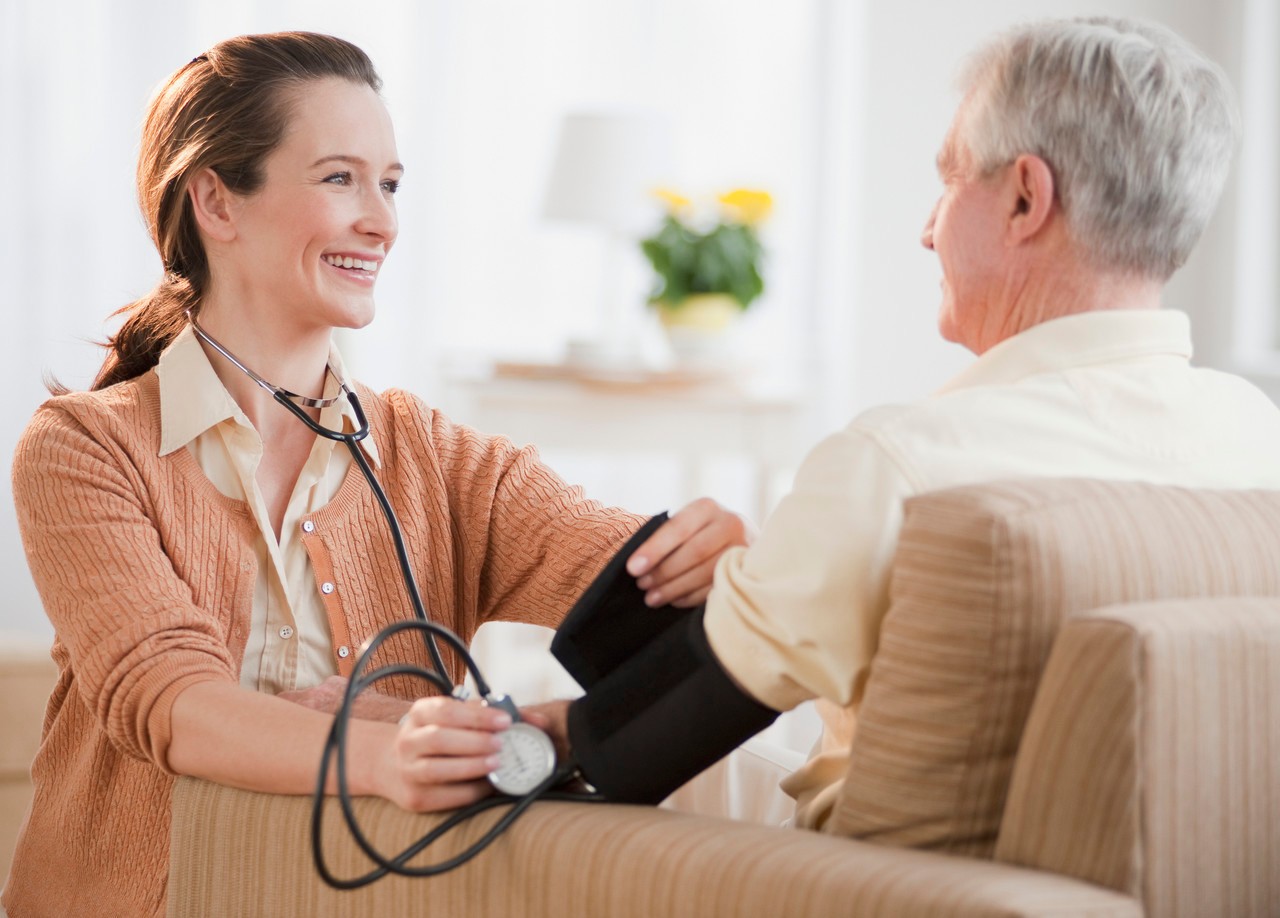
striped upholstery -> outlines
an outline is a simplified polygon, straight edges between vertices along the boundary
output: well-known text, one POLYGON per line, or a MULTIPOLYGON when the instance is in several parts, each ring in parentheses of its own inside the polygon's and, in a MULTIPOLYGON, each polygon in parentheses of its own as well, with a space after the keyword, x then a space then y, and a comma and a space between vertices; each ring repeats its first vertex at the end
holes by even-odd
MULTIPOLYGON (((851 767, 833 823, 887 846, 820 833, 773 829, 638 807, 538 804, 479 861, 430 881, 389 878, 357 892, 335 892, 319 882, 309 857, 307 798, 256 794, 180 778, 174 791, 168 914, 177 918, 199 915, 623 916, 994 916, 1280 916, 1280 599, 1280 493, 1196 492, 1117 483, 1039 481, 1004 483, 932 494, 911 500, 893 577, 891 607, 864 701, 851 767), (957 857, 893 845, 929 846, 984 858, 957 857)), ((382 850, 392 850, 436 824, 378 799, 356 800, 362 823, 382 850)), ((325 848, 340 876, 364 871, 368 864, 331 814, 325 848)), ((489 823, 486 817, 431 855, 446 858, 489 823)))
POLYGON ((989 857, 993 851, 1019 741, 1046 658, 1063 621, 1072 614, 1120 602, 1203 596, 1280 596, 1280 492, 1195 491, 1133 483, 1029 480, 960 488, 910 499, 891 581, 891 601, 858 720, 849 771, 827 829, 833 833, 887 843, 989 857))
POLYGON ((1019 752, 996 853, 998 859, 1073 876, 1142 898, 1148 916, 1278 916, 1280 905, 1280 599, 1234 599, 1135 604, 1092 612, 1067 624, 1055 644, 1019 752))
MULTIPOLYGON (((1071 879, 1005 865, 889 848, 808 832, 751 825, 642 807, 554 803, 538 804, 481 858, 455 872, 429 879, 388 878, 359 891, 336 891, 323 885, 314 872, 308 842, 310 799, 257 794, 181 778, 175 788, 168 913, 173 918, 290 916, 430 916, 434 918, 822 918, 995 918, 999 916, 1096 916, 1100 918, 1141 918, 1141 906, 1132 898, 1071 879)), ((361 823, 380 849, 389 852, 426 832, 439 819, 406 813, 385 800, 356 800, 361 823)), ((325 835, 331 869, 345 878, 368 869, 369 863, 347 837, 331 801, 325 835)), ((433 861, 447 858, 493 821, 486 816, 429 852, 433 861)))

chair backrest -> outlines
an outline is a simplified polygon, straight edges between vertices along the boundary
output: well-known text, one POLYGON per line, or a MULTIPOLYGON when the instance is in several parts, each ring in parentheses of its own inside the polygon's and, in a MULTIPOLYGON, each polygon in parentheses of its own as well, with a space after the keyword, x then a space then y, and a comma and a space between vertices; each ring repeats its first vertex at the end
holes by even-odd
POLYGON ((1021 736, 1052 644, 1068 616, 1117 603, 1189 597, 1280 596, 1280 492, 1192 490, 1130 482, 1037 479, 969 486, 910 499, 891 576, 890 603, 859 714, 847 775, 827 828, 832 832, 886 843, 988 857, 993 853, 1021 736))
POLYGON ((1147 918, 1219 916, 1270 918, 1280 914, 1280 598, 1174 600, 1109 607, 1071 619, 1055 642, 1019 750, 995 855, 998 860, 1070 876, 1141 899, 1147 918))

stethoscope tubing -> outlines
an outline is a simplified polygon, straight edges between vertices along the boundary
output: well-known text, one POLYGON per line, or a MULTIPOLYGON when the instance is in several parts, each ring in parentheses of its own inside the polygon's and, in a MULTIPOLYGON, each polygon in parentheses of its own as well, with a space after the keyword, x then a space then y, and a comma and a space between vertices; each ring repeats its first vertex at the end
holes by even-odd
MULTIPOLYGON (((192 310, 188 308, 186 315, 196 336, 210 346, 262 388, 267 391, 315 434, 329 440, 343 442, 360 469, 381 508, 392 537, 405 589, 416 617, 425 624, 430 622, 412 566, 399 520, 372 468, 357 444, 369 435, 370 426, 356 393, 343 380, 339 379, 340 392, 334 397, 317 399, 299 395, 269 382, 243 363, 229 350, 201 327, 192 310), (326 408, 335 404, 345 394, 356 418, 356 430, 349 432, 325 427, 307 413, 307 408, 326 408)), ((454 688, 433 633, 427 629, 424 638, 432 664, 448 683, 447 693, 451 693, 454 688)))
POLYGON ((313 801, 311 839, 314 865, 324 882, 334 888, 348 890, 367 885, 390 873, 420 877, 434 876, 457 868, 479 854, 539 799, 570 799, 578 801, 601 801, 603 797, 552 793, 550 789, 570 778, 576 769, 572 762, 564 764, 522 798, 490 797, 458 810, 397 855, 389 859, 376 849, 359 827, 347 781, 347 729, 358 694, 379 681, 399 674, 423 679, 447 695, 457 696, 460 691, 450 678, 436 639, 441 638, 457 655, 475 682, 477 693, 489 699, 491 690, 462 640, 449 629, 430 620, 421 597, 399 520, 373 469, 358 444, 369 435, 370 425, 356 393, 342 379, 338 396, 314 400, 283 389, 257 375, 200 327, 190 310, 187 314, 194 333, 257 383, 318 436, 345 444, 368 484, 386 519, 415 619, 395 621, 378 632, 360 650, 326 740, 313 801), (343 880, 333 875, 324 859, 322 842, 326 789, 332 762, 339 804, 347 827, 357 845, 377 867, 363 876, 343 880), (502 804, 511 806, 480 839, 458 854, 437 864, 411 867, 408 862, 463 821, 502 804), (404 663, 384 665, 363 676, 375 654, 391 636, 407 630, 421 630, 434 669, 404 663), (351 432, 324 427, 305 410, 332 406, 345 394, 356 418, 356 429, 351 432))
POLYGON ((594 799, 580 795, 549 795, 550 789, 570 777, 574 770, 572 765, 562 766, 527 795, 517 799, 505 796, 487 798, 456 811, 427 833, 390 859, 376 849, 359 827, 347 781, 346 736, 350 709, 359 693, 381 680, 398 675, 417 676, 443 689, 439 674, 412 664, 388 664, 364 675, 369 662, 385 641, 395 634, 407 630, 426 630, 439 637, 462 657, 478 687, 484 684, 479 669, 456 634, 436 623, 405 620, 388 626, 378 633, 360 657, 348 683, 342 704, 327 737, 312 808, 311 839, 314 864, 323 881, 334 888, 348 890, 365 886, 391 873, 414 877, 429 877, 444 873, 463 865, 487 847, 537 800, 558 798, 588 801, 594 799), (377 866, 364 875, 347 879, 336 877, 329 869, 323 853, 323 822, 326 796, 325 791, 332 762, 336 770, 337 797, 348 830, 359 848, 377 866), (409 861, 462 822, 490 809, 505 805, 510 807, 477 841, 458 854, 435 864, 409 867, 409 861))
MULTIPOLYGON (((369 425, 356 393, 343 383, 342 387, 357 418, 357 430, 349 432, 335 430, 322 426, 309 415, 305 409, 292 400, 287 392, 278 388, 273 393, 276 400, 287 408, 316 434, 331 440, 343 442, 361 471, 382 511, 391 534, 405 589, 416 617, 421 622, 431 624, 427 613, 408 553, 401 525, 386 494, 362 450, 356 445, 369 434, 369 425)), ((423 636, 433 665, 449 684, 446 693, 451 693, 454 689, 434 634, 430 629, 423 636)))

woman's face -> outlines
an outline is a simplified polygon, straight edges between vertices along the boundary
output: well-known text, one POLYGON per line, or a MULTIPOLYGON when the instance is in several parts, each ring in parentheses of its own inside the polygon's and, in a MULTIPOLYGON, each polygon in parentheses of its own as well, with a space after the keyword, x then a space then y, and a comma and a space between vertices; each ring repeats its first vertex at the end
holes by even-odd
POLYGON ((235 240, 223 250, 221 278, 229 281, 229 293, 260 316, 289 324, 296 330, 365 326, 374 316, 373 286, 398 233, 394 196, 404 168, 399 163, 391 120, 382 101, 369 86, 336 78, 308 82, 294 92, 289 121, 282 142, 264 161, 265 182, 258 192, 235 200, 235 240))

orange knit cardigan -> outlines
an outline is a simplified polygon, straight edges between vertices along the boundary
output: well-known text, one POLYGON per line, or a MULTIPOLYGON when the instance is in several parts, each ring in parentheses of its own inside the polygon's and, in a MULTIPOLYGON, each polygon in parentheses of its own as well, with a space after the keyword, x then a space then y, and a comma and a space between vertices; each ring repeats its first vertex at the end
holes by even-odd
MULTIPOLYGON (((159 391, 154 371, 106 390, 53 397, 40 408, 17 446, 12 487, 29 564, 56 636, 53 653, 61 674, 47 709, 42 743, 33 765, 35 800, 18 843, 3 902, 12 918, 41 915, 161 915, 165 908, 172 773, 167 770, 171 704, 191 684, 213 680, 236 684, 251 619, 255 528, 247 505, 218 493, 185 448, 160 458, 159 391)), ((399 514, 428 612, 467 640, 488 620, 513 620, 554 626, 606 561, 642 520, 586 499, 539 463, 535 452, 454 424, 412 396, 393 389, 379 395, 358 386, 381 455, 379 477, 399 514)), ((354 463, 333 501, 311 517, 315 530, 306 542, 314 567, 337 586, 327 611, 336 636, 344 629, 353 649, 390 621, 412 617, 385 521, 354 463)), ((428 665, 419 634, 405 632, 385 644, 385 658, 428 665)), ((426 686, 402 680, 385 689, 409 698, 426 692, 426 686)), ((451 659, 454 679, 461 679, 460 663, 451 659)))

